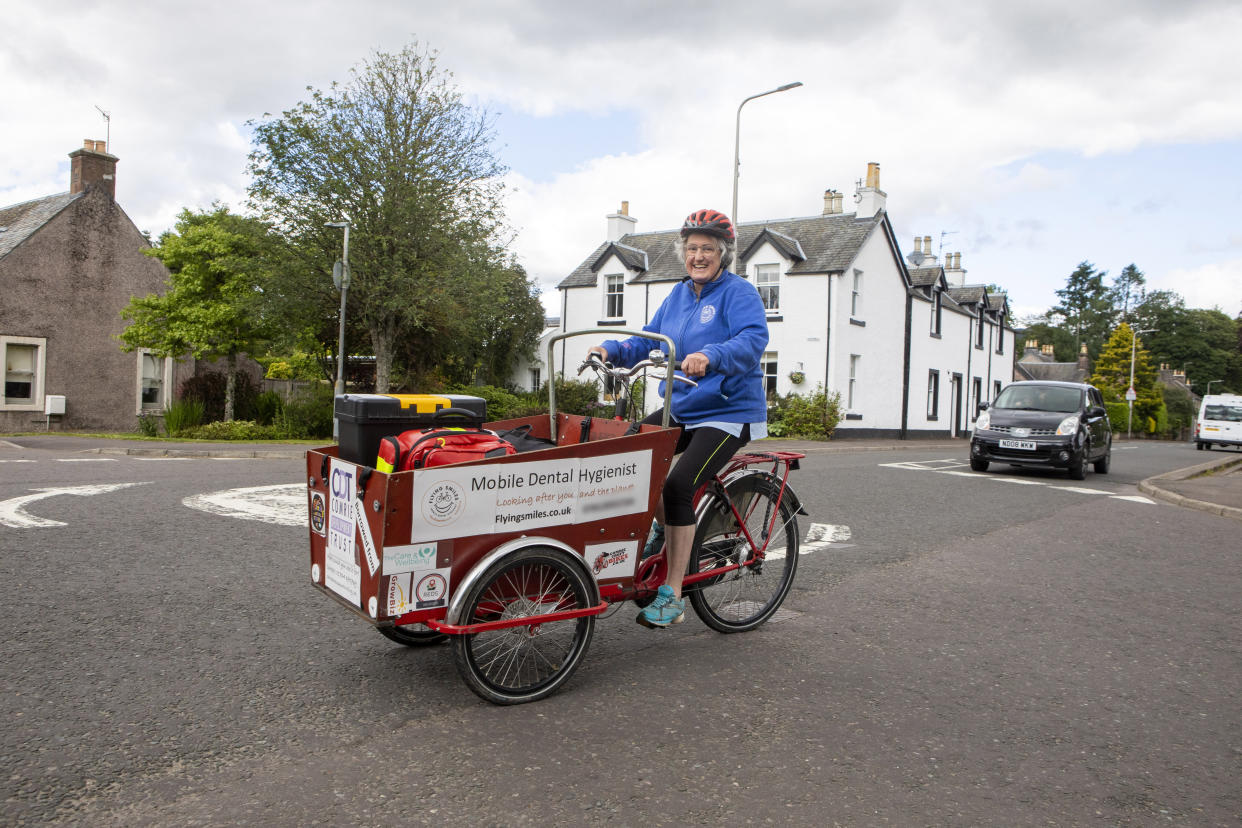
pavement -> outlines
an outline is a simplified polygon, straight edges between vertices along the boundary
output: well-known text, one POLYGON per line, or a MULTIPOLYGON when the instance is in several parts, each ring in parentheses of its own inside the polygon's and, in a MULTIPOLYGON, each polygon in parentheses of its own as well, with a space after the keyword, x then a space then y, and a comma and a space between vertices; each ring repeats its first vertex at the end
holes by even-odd
MULTIPOLYGON (((53 434, 0 438, 0 449, 7 443, 15 446, 89 453, 157 457, 184 457, 257 459, 300 459, 316 444, 187 442, 126 440, 51 433, 53 434)), ((1207 512, 1242 521, 1242 450, 1227 449, 1211 452, 1211 458, 1202 464, 1165 473, 1140 481, 1138 489, 1149 496, 1178 506, 1207 512)), ((751 449, 800 451, 809 454, 920 449, 958 449, 964 446, 964 440, 844 440, 832 442, 770 439, 755 445, 751 449)))

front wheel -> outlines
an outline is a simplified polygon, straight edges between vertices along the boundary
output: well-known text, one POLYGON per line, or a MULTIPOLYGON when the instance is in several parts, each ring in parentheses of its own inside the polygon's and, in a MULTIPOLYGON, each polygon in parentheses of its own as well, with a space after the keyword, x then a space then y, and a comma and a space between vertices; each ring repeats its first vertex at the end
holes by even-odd
POLYGON ((707 504, 703 517, 696 529, 689 569, 690 574, 702 573, 740 562, 739 568, 688 586, 691 603, 697 615, 710 627, 724 633, 742 632, 754 629, 772 616, 784 600, 792 584, 798 561, 799 538, 796 514, 789 491, 777 507, 779 485, 769 477, 748 474, 727 485, 728 496, 741 519, 740 523, 726 503, 717 501, 707 504), (757 560, 751 541, 763 551, 763 560, 757 560))
POLYGON ((1085 479, 1089 463, 1089 445, 1085 445, 1079 455, 1072 459, 1072 463, 1068 471, 1069 478, 1076 481, 1081 481, 1085 479))
MULTIPOLYGON (((473 692, 491 703, 506 705, 540 700, 558 690, 578 667, 593 635, 595 616, 586 616, 574 619, 506 628, 453 637, 455 662, 461 676, 473 692)), ((588 574, 563 552, 546 547, 532 547, 499 560, 470 589, 464 599, 464 609, 459 623, 464 625, 540 615, 592 606, 594 591, 588 574)))
POLYGON ((973 471, 980 472, 986 472, 990 466, 989 461, 975 458, 970 458, 970 466, 973 471))
POLYGON ((1111 464, 1111 446, 1106 452, 1104 456, 1095 462, 1093 467, 1095 472, 1099 474, 1108 474, 1111 464))

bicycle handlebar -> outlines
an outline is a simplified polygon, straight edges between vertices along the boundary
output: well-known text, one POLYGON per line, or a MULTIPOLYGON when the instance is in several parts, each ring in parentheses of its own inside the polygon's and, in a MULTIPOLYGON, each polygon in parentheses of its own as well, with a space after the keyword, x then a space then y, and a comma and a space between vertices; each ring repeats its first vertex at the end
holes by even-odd
MULTIPOLYGON (((602 359, 598 353, 592 352, 580 366, 577 372, 579 376, 589 367, 599 373, 606 373, 619 378, 629 378, 648 368, 663 368, 665 363, 649 358, 641 361, 630 368, 613 366, 602 359)), ((688 384, 693 387, 697 387, 698 383, 688 377, 678 374, 674 374, 672 379, 688 384)), ((673 366, 674 371, 681 371, 681 362, 676 362, 673 366)))

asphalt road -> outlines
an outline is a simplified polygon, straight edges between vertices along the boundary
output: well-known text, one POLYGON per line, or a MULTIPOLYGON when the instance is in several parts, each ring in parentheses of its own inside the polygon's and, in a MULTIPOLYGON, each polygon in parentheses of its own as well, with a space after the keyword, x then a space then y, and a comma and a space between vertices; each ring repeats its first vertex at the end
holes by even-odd
POLYGON ((1242 818, 1242 722, 1239 717, 1241 575, 1237 521, 1150 501, 1135 488, 1143 477, 1203 461, 1188 445, 1119 445, 1112 472, 1077 483, 1041 471, 968 472, 965 447, 915 446, 881 452, 813 446, 797 485, 814 522, 840 526, 840 540, 801 557, 798 579, 780 619, 746 635, 720 636, 695 619, 661 633, 638 627, 630 604, 600 622, 586 661, 560 694, 537 704, 501 709, 481 702, 458 680, 449 646, 409 649, 391 643, 309 586, 305 528, 230 515, 239 500, 219 493, 247 487, 269 518, 297 502, 305 474, 297 461, 114 458, 62 449, 0 449, 0 621, 7 632, 0 683, 5 726, 0 742, 0 823, 105 825, 346 824, 1236 825, 1242 818), (35 490, 126 485, 96 493, 35 490), (19 518, 61 522, 61 526, 13 526, 19 518))

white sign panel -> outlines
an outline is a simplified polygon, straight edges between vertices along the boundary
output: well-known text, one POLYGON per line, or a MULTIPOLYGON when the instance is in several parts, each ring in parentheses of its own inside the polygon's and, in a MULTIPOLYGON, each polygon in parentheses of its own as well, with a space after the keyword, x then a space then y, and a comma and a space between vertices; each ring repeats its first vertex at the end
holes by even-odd
POLYGON ((408 572, 420 569, 428 569, 435 568, 438 555, 438 543, 432 542, 394 546, 385 546, 383 550, 383 575, 389 575, 408 572))
POLYGON ((646 511, 651 477, 651 449, 590 458, 571 458, 489 466, 459 467, 452 466, 423 470, 415 475, 413 498, 414 526, 411 533, 419 541, 431 541, 594 521, 646 511))
POLYGON ((356 563, 355 536, 356 466, 332 457, 329 481, 329 519, 324 571, 325 585, 354 605, 361 601, 361 567, 356 563))
POLYGON ((638 552, 638 540, 586 545, 584 552, 585 561, 591 568, 597 580, 625 577, 633 575, 635 570, 635 563, 638 552))

